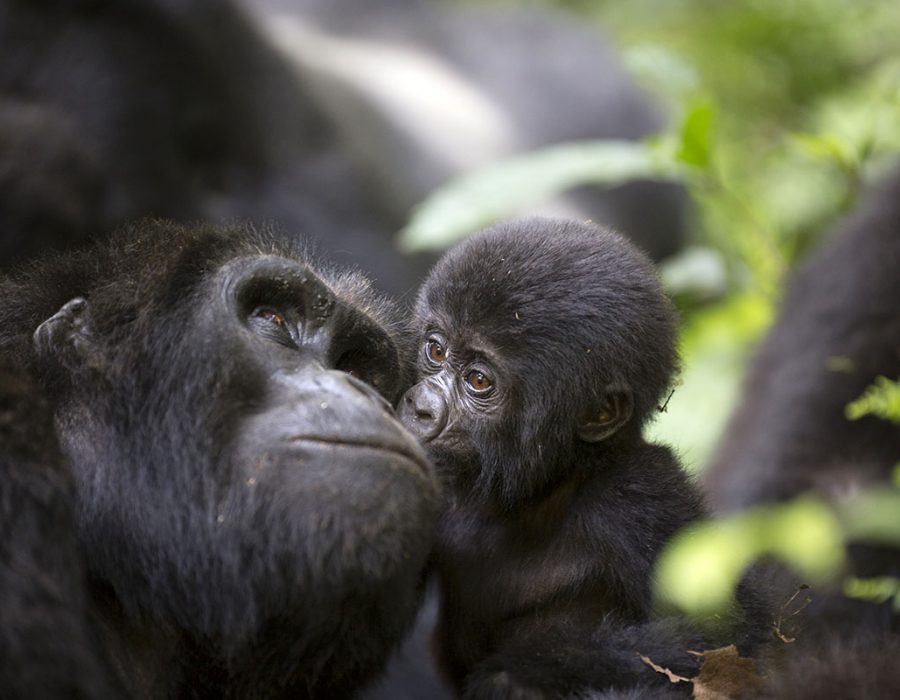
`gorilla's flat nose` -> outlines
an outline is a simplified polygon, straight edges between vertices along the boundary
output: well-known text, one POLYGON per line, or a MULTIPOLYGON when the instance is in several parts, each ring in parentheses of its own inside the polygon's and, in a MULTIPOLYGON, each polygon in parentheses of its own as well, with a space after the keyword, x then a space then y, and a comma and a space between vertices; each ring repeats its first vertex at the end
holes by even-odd
POLYGON ((447 414, 446 402, 441 394, 433 388, 423 382, 416 385, 408 390, 401 400, 399 408, 399 417, 404 426, 422 442, 428 442, 440 434, 446 422, 447 414))

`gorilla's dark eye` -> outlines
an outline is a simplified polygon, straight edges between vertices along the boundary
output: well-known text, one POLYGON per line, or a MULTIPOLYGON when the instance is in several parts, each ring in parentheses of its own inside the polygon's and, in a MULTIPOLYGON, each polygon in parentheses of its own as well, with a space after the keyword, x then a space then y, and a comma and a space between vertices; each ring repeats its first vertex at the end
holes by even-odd
POLYGON ((286 327, 286 322, 283 315, 276 310, 269 307, 259 307, 253 311, 252 316, 263 320, 282 328, 286 327))
POLYGON ((480 371, 472 369, 465 377, 465 382, 474 392, 481 394, 487 393, 493 386, 493 382, 487 375, 480 371))
POLYGON ((427 359, 434 365, 441 365, 447 360, 447 352, 443 345, 436 338, 429 338, 425 345, 427 359))
POLYGON ((296 347, 296 342, 290 330, 284 314, 274 308, 267 306, 258 306, 250 314, 248 320, 250 328, 263 338, 276 342, 287 347, 296 347))

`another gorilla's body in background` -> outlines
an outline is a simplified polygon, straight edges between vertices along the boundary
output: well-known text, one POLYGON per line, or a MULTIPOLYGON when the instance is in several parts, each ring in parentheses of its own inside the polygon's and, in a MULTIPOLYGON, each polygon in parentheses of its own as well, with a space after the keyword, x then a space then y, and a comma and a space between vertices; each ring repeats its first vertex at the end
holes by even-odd
POLYGON ((746 379, 744 397, 726 429, 725 436, 705 476, 713 505, 720 511, 789 498, 809 490, 837 498, 864 486, 884 481, 900 459, 900 427, 873 415, 851 422, 844 409, 881 375, 896 380, 900 371, 900 175, 895 175, 881 186, 790 279, 777 321, 757 352, 746 379))
MULTIPOLYGON (((761 344, 746 376, 744 397, 730 421, 723 440, 704 478, 715 509, 725 512, 759 504, 778 502, 810 492, 833 502, 852 497, 863 489, 887 485, 900 459, 900 426, 872 415, 850 421, 844 409, 880 376, 895 380, 900 377, 900 173, 896 172, 878 187, 792 275, 776 323, 761 344)), ((838 590, 815 591, 812 604, 804 612, 805 622, 785 667, 773 676, 774 694, 781 698, 824 698, 839 697, 894 698, 900 685, 900 668, 895 661, 900 650, 900 618, 889 599, 879 604, 849 598, 838 590)), ((900 547, 869 542, 849 542, 849 575, 861 577, 897 577, 900 573, 900 547)))
MULTIPOLYGON (((72 240, 146 216, 226 222, 237 220, 271 223, 279 230, 297 232, 340 264, 363 267, 383 289, 401 294, 417 284, 433 257, 400 255, 392 243, 395 232, 406 222, 410 207, 445 179, 510 154, 572 138, 633 138, 655 131, 661 123, 650 104, 623 72, 602 40, 571 22, 511 10, 482 18, 461 9, 402 3, 300 5, 285 19, 266 6, 259 11, 262 30, 237 3, 219 0, 36 3, 13 0, 0 5, 0 142, 13 145, 0 153, 0 183, 32 183, 26 190, 5 188, 0 198, 0 241, 9 254, 3 265, 30 254, 37 245, 64 244, 69 225, 72 240), (298 21, 307 29, 285 54, 273 46, 274 27, 298 21), (417 80, 391 73, 386 55, 402 54, 417 80), (37 143, 36 159, 21 158, 22 144, 37 143), (68 167, 50 173, 46 163, 73 162, 68 167), (347 62, 346 42, 352 43, 354 60, 347 62)), ((672 252, 682 243, 681 195, 668 185, 624 186, 608 196, 595 189, 559 200, 558 205, 573 216, 609 221, 630 232, 657 257, 672 252)))

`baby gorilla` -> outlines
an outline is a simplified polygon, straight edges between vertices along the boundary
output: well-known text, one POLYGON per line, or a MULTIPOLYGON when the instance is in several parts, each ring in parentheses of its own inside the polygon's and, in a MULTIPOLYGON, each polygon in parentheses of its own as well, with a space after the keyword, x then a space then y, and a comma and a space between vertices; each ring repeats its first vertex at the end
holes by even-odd
POLYGON ((420 381, 401 399, 401 419, 423 442, 443 481, 445 500, 432 561, 444 596, 435 639, 439 662, 458 692, 467 698, 548 697, 608 688, 638 687, 668 681, 641 662, 638 651, 675 668, 691 668, 686 650, 702 643, 676 621, 653 621, 650 584, 652 566, 663 545, 678 529, 704 514, 701 497, 668 448, 645 442, 641 430, 665 395, 677 363, 675 314, 649 261, 623 238, 587 223, 533 219, 492 228, 465 241, 438 261, 419 294, 415 318, 420 381))

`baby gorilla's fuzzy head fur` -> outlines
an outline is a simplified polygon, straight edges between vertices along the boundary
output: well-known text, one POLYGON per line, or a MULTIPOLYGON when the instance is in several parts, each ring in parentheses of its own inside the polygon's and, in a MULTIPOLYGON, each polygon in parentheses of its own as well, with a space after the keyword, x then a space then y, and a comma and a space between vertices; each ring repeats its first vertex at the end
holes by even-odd
MULTIPOLYGON (((480 476, 498 480, 515 465, 516 491, 533 492, 580 459, 574 450, 602 448, 636 438, 667 390, 677 363, 675 314, 648 259, 621 236, 588 223, 544 219, 531 219, 498 225, 473 236, 447 253, 433 269, 420 292, 416 312, 416 334, 423 343, 436 328, 448 344, 448 366, 457 362, 456 373, 463 377, 472 358, 484 353, 497 374, 497 406, 489 406, 490 396, 481 396, 483 407, 462 407, 466 447, 458 439, 451 449, 470 464, 477 459, 480 476), (579 424, 612 392, 621 392, 629 404, 612 432, 585 444, 579 424)), ((499 487, 507 501, 512 484, 480 484, 492 492, 499 487)), ((441 439, 428 447, 440 467, 441 439)), ((432 370, 420 357, 420 375, 424 378, 432 370)), ((460 402, 469 401, 460 390, 460 402)))

